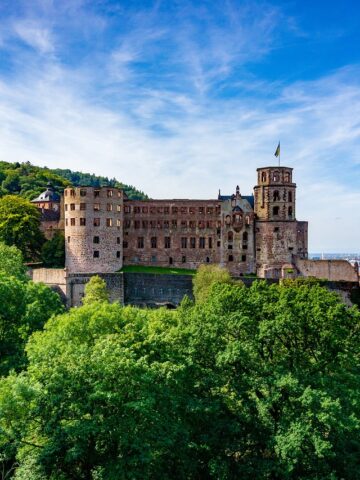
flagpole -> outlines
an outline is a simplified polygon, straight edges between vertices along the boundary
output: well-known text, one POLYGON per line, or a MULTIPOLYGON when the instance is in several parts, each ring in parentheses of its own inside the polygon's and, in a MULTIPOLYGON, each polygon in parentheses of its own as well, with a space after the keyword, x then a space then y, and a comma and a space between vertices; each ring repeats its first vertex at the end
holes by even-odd
POLYGON ((279 143, 279 148, 280 146, 279 151, 279 166, 280 168, 280 163, 281 153, 280 140, 279 143))

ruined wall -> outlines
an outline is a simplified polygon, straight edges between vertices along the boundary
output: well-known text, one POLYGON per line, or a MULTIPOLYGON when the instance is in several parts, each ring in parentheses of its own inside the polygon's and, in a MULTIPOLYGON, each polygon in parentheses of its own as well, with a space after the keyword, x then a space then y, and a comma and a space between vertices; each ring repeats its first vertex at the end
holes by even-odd
POLYGON ((124 202, 124 265, 167 266, 171 265, 182 268, 197 268, 200 264, 209 263, 219 263, 221 246, 220 237, 221 219, 220 212, 221 208, 219 200, 159 200, 137 201, 129 200, 124 202))
POLYGON ((326 279, 330 281, 341 282, 339 281, 354 282, 359 282, 359 278, 357 270, 346 260, 317 260, 295 259, 295 264, 298 271, 301 276, 326 279))
POLYGON ((80 188, 67 188, 64 192, 66 267, 70 273, 108 273, 115 272, 122 268, 123 218, 123 192, 118 189, 106 187, 98 188, 86 187, 80 188))
POLYGON ((277 277, 281 277, 281 266, 284 264, 292 264, 294 256, 303 257, 307 258, 307 230, 308 226, 307 222, 300 222, 294 221, 290 222, 264 222, 256 221, 255 227, 256 231, 256 254, 257 272, 259 277, 266 277, 267 275, 263 273, 266 269, 273 269, 278 271, 277 277))

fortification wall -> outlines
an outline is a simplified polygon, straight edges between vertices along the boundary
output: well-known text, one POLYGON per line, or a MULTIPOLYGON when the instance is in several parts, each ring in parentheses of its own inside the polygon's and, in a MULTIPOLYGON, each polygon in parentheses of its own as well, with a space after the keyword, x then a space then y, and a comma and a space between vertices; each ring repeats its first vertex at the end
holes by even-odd
POLYGON ((358 273, 352 265, 347 260, 316 260, 298 259, 298 258, 294 260, 300 276, 320 278, 335 282, 359 282, 359 278, 358 273))
POLYGON ((169 305, 178 306, 186 294, 189 298, 193 298, 192 289, 192 275, 171 275, 163 274, 159 275, 153 274, 129 273, 124 273, 124 303, 139 306, 154 306, 169 305))
POLYGON ((31 269, 27 272, 32 280, 37 283, 43 283, 47 285, 51 288, 58 292, 65 302, 67 298, 66 271, 65 269, 38 268, 40 269, 31 269))

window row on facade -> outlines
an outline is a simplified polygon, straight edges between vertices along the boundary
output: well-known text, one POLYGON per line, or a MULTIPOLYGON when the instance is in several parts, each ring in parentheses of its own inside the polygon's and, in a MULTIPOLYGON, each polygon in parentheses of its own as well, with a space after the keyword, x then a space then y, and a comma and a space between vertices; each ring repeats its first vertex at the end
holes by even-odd
MULTIPOLYGON (((65 204, 65 211, 85 210, 89 207, 91 208, 91 206, 86 203, 82 203, 78 204, 78 207, 76 203, 72 203, 68 204, 65 204)), ((121 212, 122 207, 118 204, 108 203, 106 205, 106 211, 112 212, 111 211, 121 212)), ((95 211, 100 211, 101 207, 100 203, 93 203, 92 205, 92 209, 95 211)))
MULTIPOLYGON (((106 196, 109 198, 116 196, 119 198, 122 196, 122 192, 118 190, 108 189, 106 191, 106 196)), ((66 195, 64 196, 76 197, 76 190, 74 189, 65 189, 64 194, 66 195)), ((79 193, 81 197, 85 197, 88 193, 88 190, 85 188, 80 188, 79 193)), ((95 198, 100 196, 101 189, 99 188, 100 189, 95 188, 93 191, 93 195, 95 198)))
POLYGON ((217 221, 217 222, 209 220, 207 221, 199 220, 201 221, 189 221, 185 220, 179 221, 177 219, 167 220, 161 221, 163 220, 136 220, 132 221, 129 219, 124 219, 124 228, 128 229, 132 227, 135 229, 179 229, 188 229, 186 228, 195 229, 197 228, 202 229, 211 229, 217 227, 221 227, 221 221, 217 221))
MULTIPOLYGON (((274 216, 279 216, 280 214, 280 208, 279 206, 275 206, 272 208, 272 212, 274 216)), ((287 210, 287 213, 289 218, 293 218, 293 207, 291 206, 289 206, 287 210)))
MULTIPOLYGON (((204 248, 213 249, 213 237, 199 237, 198 239, 195 237, 182 237, 180 240, 180 245, 181 249, 185 249, 189 248, 196 249, 194 248, 206 249, 204 248)), ((166 237, 161 238, 155 237, 151 237, 149 240, 149 246, 154 249, 159 248, 163 248, 168 249, 174 247, 171 237, 166 237)), ((145 237, 138 237, 136 240, 136 248, 141 249, 145 248, 146 241, 145 237)), ((129 242, 125 240, 123 243, 123 248, 129 248, 129 242)))
POLYGON ((113 218, 108 218, 104 219, 98 218, 93 218, 91 222, 91 220, 86 218, 87 217, 83 217, 77 218, 73 217, 71 218, 66 218, 65 221, 65 225, 68 226, 85 226, 87 225, 87 221, 95 227, 99 227, 101 226, 103 221, 105 220, 105 226, 107 227, 111 227, 115 226, 117 227, 121 227, 121 220, 119 219, 114 220, 113 218))
MULTIPOLYGON (((292 191, 286 192, 286 190, 285 189, 282 196, 282 200, 285 201, 292 202, 293 200, 293 195, 292 191)), ((281 201, 281 194, 279 190, 274 190, 273 193, 273 201, 281 201)))
MULTIPOLYGON (((96 235, 94 236, 93 237, 93 243, 96 244, 101 244, 101 237, 97 235, 96 235)), ((121 239, 120 237, 116 237, 116 244, 119 245, 121 244, 121 239)), ((71 236, 67 236, 67 242, 70 243, 71 243, 71 236)))
MULTIPOLYGON (((172 256, 168 257, 168 261, 169 265, 173 265, 175 263, 182 263, 184 264, 188 262, 192 263, 193 261, 192 259, 188 259, 185 254, 180 257, 176 258, 172 256)), ((228 262, 236 262, 234 261, 243 262, 247 262, 247 255, 242 255, 236 258, 234 255, 230 255, 226 258, 228 262)), ((153 255, 147 259, 145 259, 142 256, 141 263, 146 262, 154 263, 158 263, 159 259, 156 255, 153 255)), ((139 257, 135 256, 130 258, 130 263, 140 263, 139 257)), ((200 263, 212 263, 212 257, 208 256, 200 263)), ((127 263, 128 257, 124 256, 122 260, 127 263)))
POLYGON ((147 213, 154 214, 194 214, 207 215, 220 214, 221 209, 220 205, 215 207, 211 206, 190 207, 184 206, 137 206, 125 205, 124 208, 125 213, 129 213, 140 214, 140 213, 147 214, 147 213))

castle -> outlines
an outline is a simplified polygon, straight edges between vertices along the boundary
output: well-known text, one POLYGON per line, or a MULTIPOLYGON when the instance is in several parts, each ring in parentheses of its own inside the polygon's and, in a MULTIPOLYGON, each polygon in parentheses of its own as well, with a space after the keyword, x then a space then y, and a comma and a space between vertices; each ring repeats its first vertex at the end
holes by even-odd
POLYGON ((293 168, 276 166, 257 168, 257 183, 251 196, 242 195, 238 186, 234 195, 218 195, 216 199, 202 200, 179 199, 161 200, 129 200, 121 189, 110 187, 87 187, 65 188, 63 198, 58 197, 49 184, 46 192, 32 202, 42 210, 42 228, 49 238, 55 230, 63 230, 65 235, 66 265, 67 275, 112 274, 129 265, 173 267, 195 269, 202 264, 216 264, 227 268, 234 278, 254 274, 261 278, 281 278, 301 276, 312 276, 334 280, 358 281, 358 273, 350 263, 342 261, 318 261, 308 260, 308 222, 296 220, 296 185, 293 181, 293 168))

